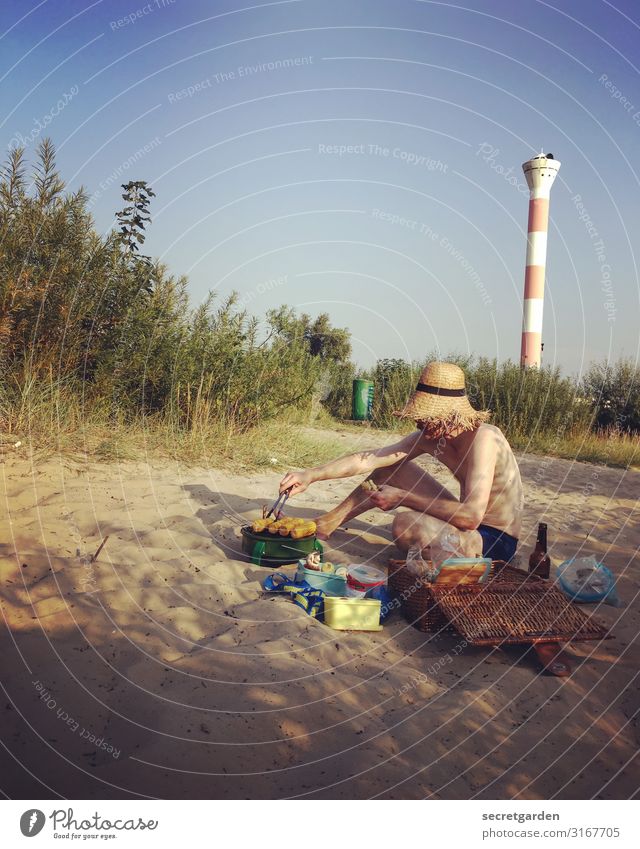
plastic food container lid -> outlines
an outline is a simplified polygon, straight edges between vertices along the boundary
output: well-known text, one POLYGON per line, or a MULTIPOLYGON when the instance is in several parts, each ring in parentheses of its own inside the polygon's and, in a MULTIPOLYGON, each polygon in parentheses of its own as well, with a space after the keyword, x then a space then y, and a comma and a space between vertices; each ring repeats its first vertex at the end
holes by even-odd
POLYGON ((347 580, 350 587, 357 589, 368 589, 385 584, 387 577, 385 573, 378 569, 368 565, 362 564, 348 567, 348 576, 347 580))

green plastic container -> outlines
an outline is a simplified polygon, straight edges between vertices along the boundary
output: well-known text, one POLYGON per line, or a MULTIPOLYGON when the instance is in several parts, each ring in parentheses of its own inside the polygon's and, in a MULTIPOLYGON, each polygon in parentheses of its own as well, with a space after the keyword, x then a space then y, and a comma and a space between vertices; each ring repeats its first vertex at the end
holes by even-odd
POLYGON ((284 537, 266 532, 254 533, 249 525, 241 528, 242 542, 242 549, 255 565, 269 567, 296 563, 299 558, 304 557, 313 551, 323 552, 323 546, 315 535, 295 540, 289 537, 284 537))
POLYGON ((366 421, 371 419, 374 393, 374 384, 371 380, 355 379, 353 383, 352 410, 352 418, 356 421, 366 421))

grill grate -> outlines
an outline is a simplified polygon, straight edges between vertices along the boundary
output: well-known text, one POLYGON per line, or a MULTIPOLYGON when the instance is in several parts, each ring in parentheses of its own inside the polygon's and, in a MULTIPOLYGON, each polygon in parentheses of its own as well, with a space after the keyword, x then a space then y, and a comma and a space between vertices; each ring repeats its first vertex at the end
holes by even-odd
POLYGON ((433 632, 453 629, 473 645, 531 644, 538 642, 560 642, 604 639, 607 635, 607 630, 573 604, 552 584, 513 567, 494 562, 495 570, 485 584, 451 586, 423 583, 408 573, 403 562, 391 561, 390 584, 400 595, 405 616, 420 630, 433 632))
POLYGON ((438 607, 448 621, 470 644, 483 645, 598 640, 606 637, 607 631, 570 602, 561 592, 551 585, 545 583, 521 584, 495 582, 484 587, 473 587, 461 586, 452 590, 439 590, 435 585, 432 591, 438 607))

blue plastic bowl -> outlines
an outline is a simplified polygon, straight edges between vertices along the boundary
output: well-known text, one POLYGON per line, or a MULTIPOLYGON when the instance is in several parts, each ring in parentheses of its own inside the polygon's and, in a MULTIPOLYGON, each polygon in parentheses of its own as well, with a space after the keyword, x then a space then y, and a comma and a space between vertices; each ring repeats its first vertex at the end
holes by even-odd
POLYGON ((574 562, 575 558, 571 558, 565 561, 557 567, 557 575, 560 586, 563 592, 570 598, 577 602, 588 603, 598 602, 603 600, 613 591, 615 584, 615 577, 611 571, 602 563, 598 562, 597 565, 608 579, 609 583, 608 589, 600 593, 580 592, 576 592, 564 581, 563 574, 566 568, 574 562))

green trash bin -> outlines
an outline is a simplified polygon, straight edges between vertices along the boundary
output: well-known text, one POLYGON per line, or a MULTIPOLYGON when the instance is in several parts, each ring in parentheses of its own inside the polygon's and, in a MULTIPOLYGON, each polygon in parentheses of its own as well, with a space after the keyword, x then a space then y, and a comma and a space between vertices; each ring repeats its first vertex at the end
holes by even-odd
POLYGON ((352 418, 356 421, 363 421, 370 420, 372 416, 372 412, 374 392, 374 384, 371 380, 355 379, 353 382, 352 418))

